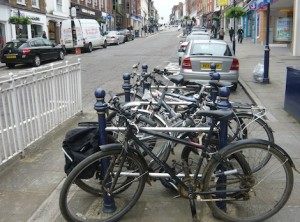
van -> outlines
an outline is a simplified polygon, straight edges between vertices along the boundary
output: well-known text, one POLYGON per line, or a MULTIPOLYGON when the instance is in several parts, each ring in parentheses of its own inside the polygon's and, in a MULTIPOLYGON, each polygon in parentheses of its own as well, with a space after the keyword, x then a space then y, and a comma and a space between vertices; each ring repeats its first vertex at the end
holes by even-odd
POLYGON ((61 45, 67 50, 78 48, 84 49, 85 51, 92 52, 93 48, 101 46, 105 49, 107 47, 106 36, 102 35, 99 23, 93 19, 68 19, 62 21, 61 28, 61 45))

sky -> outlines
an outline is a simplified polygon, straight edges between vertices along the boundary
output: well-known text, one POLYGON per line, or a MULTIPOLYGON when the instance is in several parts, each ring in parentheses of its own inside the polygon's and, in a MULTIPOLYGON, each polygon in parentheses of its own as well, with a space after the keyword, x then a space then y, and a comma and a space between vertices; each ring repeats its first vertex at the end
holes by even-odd
POLYGON ((154 5, 157 10, 158 10, 158 15, 159 13, 160 18, 163 17, 163 20, 159 19, 159 23, 168 23, 169 21, 169 15, 170 15, 172 11, 172 7, 175 5, 178 5, 179 2, 182 2, 182 0, 154 0, 154 5))

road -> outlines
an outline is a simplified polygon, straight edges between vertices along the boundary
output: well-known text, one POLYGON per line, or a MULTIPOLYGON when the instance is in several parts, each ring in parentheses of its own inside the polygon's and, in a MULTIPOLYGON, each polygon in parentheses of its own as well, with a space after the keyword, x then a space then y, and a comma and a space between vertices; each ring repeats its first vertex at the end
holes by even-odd
MULTIPOLYGON (((116 92, 121 92, 123 82, 122 75, 127 72, 131 72, 132 65, 138 63, 143 64, 147 64, 150 70, 157 68, 166 68, 164 67, 178 68, 177 62, 178 58, 177 48, 179 43, 179 32, 175 29, 170 29, 151 36, 146 38, 137 38, 133 41, 127 42, 125 44, 108 46, 106 49, 96 49, 91 53, 83 53, 80 55, 69 54, 65 57, 65 61, 53 61, 54 65, 59 65, 67 60, 71 63, 79 59, 81 60, 82 76, 82 92, 84 112, 93 110, 94 102, 95 104, 94 92, 96 88, 100 87, 107 91, 112 90, 116 92)), ((20 65, 13 69, 1 68, 0 80, 10 77, 8 76, 11 71, 15 75, 23 75, 31 71, 32 68, 24 65, 20 65)), ((232 99, 241 101, 250 102, 250 100, 240 87, 235 93, 232 93, 232 99)), ((50 68, 50 63, 46 63, 37 69, 50 68)))

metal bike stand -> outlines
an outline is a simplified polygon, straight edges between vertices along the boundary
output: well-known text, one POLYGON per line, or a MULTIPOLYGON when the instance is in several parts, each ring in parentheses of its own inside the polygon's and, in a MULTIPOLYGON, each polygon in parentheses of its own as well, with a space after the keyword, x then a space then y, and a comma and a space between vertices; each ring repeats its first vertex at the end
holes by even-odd
MULTIPOLYGON (((99 145, 103 145, 107 144, 107 137, 105 129, 106 127, 106 119, 105 115, 107 107, 107 105, 104 101, 105 96, 105 92, 103 89, 99 88, 95 91, 96 102, 94 106, 94 108, 97 112, 98 117, 98 121, 99 141, 99 145)), ((104 188, 103 190, 103 206, 102 211, 105 213, 113 213, 116 209, 115 203, 113 197, 106 192, 104 188)), ((109 159, 103 159, 101 163, 101 175, 105 175, 109 165, 109 159)))

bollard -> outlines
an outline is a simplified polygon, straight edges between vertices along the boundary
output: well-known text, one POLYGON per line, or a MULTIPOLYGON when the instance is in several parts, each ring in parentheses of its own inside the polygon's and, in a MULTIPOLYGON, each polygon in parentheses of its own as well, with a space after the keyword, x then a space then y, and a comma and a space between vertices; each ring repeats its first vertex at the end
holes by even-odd
MULTIPOLYGON (((98 119, 99 145, 102 145, 107 144, 107 137, 105 129, 106 127, 106 120, 105 116, 107 107, 107 105, 104 101, 105 96, 105 92, 103 89, 99 88, 95 91, 96 102, 93 108, 97 111, 98 119)), ((104 189, 103 192, 103 206, 102 211, 105 213, 113 213, 116 209, 115 203, 113 197, 108 195, 105 191, 104 189)), ((101 171, 102 171, 101 175, 105 175, 109 165, 109 159, 103 159, 101 165, 101 171)))
POLYGON ((147 73, 148 71, 148 65, 147 64, 143 64, 142 67, 142 71, 143 73, 147 73))
POLYGON ((132 86, 130 83, 130 81, 131 75, 128 73, 124 73, 123 76, 124 83, 123 83, 122 87, 124 91, 125 95, 125 102, 130 102, 130 93, 132 86))
MULTIPOLYGON (((213 81, 212 81, 210 85, 212 86, 210 93, 211 100, 214 104, 215 103, 219 92, 218 86, 217 86, 213 84, 213 81)), ((219 73, 215 72, 211 72, 210 74, 211 78, 211 80, 217 81, 219 81, 221 77, 219 73)))
MULTIPOLYGON (((227 109, 231 108, 231 105, 229 101, 230 89, 227 87, 221 87, 219 91, 219 96, 220 100, 217 105, 217 109, 227 109)), ((220 121, 219 140, 219 149, 221 149, 227 145, 228 127, 228 121, 226 120, 222 120, 220 121)), ((219 208, 225 211, 226 211, 226 201, 218 201, 216 204, 219 208)), ((217 184, 226 184, 227 180, 227 178, 224 174, 224 176, 220 176, 217 181, 217 184)), ((226 190, 226 185, 219 185, 217 189, 218 190, 226 190)), ((220 198, 226 198, 226 194, 222 194, 218 194, 217 197, 220 198)), ((222 164, 220 164, 217 169, 223 170, 223 168, 222 164)))

